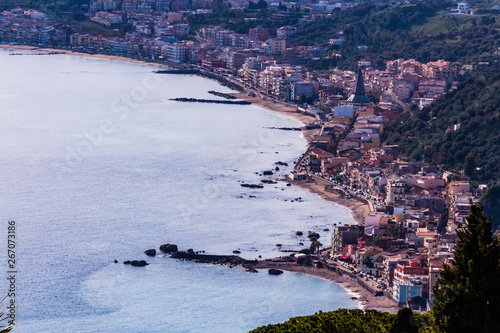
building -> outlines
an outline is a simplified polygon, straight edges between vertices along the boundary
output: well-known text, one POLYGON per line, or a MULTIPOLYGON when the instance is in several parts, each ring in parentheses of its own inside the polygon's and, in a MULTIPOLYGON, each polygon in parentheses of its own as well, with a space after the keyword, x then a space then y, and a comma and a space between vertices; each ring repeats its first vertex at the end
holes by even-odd
POLYGON ((387 197, 387 203, 395 202, 397 201, 404 200, 405 198, 405 183, 401 181, 397 181, 391 180, 388 182, 387 197))
POLYGON ((349 105, 345 106, 335 106, 334 109, 334 116, 337 117, 347 117, 351 119, 353 118, 353 107, 352 105, 349 105))
POLYGON ((363 78, 362 70, 360 69, 359 69, 357 74, 356 85, 354 93, 349 97, 347 101, 348 103, 357 104, 363 104, 370 103, 370 99, 369 98, 366 94, 365 89, 363 78))
POLYGON ((176 43, 172 43, 167 46, 167 60, 173 62, 177 63, 181 63, 185 61, 186 57, 186 49, 184 44, 176 43))
POLYGON ((263 41, 267 41, 269 37, 269 33, 267 28, 263 28, 262 26, 258 26, 255 28, 250 28, 249 31, 249 37, 255 40, 263 41))
POLYGON ((351 244, 357 244, 357 239, 364 234, 364 227, 359 225, 351 224, 352 225, 338 226, 334 226, 332 233, 332 247, 331 245, 332 252, 343 252, 345 246, 351 244))
POLYGON ((289 26, 283 26, 285 27, 281 27, 276 30, 278 40, 279 39, 288 40, 289 38, 297 33, 297 27, 289 26))
POLYGON ((469 8, 467 3, 465 2, 460 2, 462 3, 458 3, 457 9, 459 13, 465 14, 468 13, 469 8))
POLYGON ((312 82, 303 81, 301 82, 296 82, 291 84, 290 89, 290 99, 293 100, 300 98, 302 96, 310 97, 314 95, 314 83, 312 82))
POLYGON ((422 295, 422 285, 418 283, 411 283, 403 284, 394 282, 393 287, 393 299, 399 302, 399 304, 404 304, 411 298, 422 295))
POLYGON ((286 48, 286 41, 282 39, 269 39, 267 42, 266 54, 273 56, 280 57, 284 54, 283 53, 286 48))

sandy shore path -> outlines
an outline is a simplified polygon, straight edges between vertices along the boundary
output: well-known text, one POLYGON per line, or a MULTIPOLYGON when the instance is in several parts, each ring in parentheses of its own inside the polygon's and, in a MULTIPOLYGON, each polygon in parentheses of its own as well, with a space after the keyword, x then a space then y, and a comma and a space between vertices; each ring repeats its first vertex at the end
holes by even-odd
POLYGON ((356 280, 346 275, 340 275, 330 270, 323 268, 318 268, 306 266, 300 266, 294 263, 282 262, 259 262, 257 266, 253 266, 257 269, 261 269, 263 270, 271 268, 279 269, 285 271, 296 272, 323 279, 336 283, 353 293, 352 297, 356 297, 359 302, 362 309, 373 309, 386 312, 397 313, 399 308, 395 303, 384 296, 376 296, 372 293, 358 284, 356 280))

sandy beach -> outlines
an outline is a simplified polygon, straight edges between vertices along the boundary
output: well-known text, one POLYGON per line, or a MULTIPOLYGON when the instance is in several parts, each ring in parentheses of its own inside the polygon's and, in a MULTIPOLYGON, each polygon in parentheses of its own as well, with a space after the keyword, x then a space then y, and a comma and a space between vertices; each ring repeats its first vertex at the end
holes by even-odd
MULTIPOLYGON (((331 201, 350 209, 354 220, 355 220, 359 223, 362 223, 364 218, 369 212, 369 208, 367 204, 361 202, 354 199, 349 199, 342 197, 336 192, 328 192, 324 191, 324 185, 314 182, 296 181, 291 184, 299 186, 306 189, 311 192, 319 195, 325 200, 331 201)), ((332 221, 332 223, 345 222, 343 221, 332 221)))
POLYGON ((163 63, 156 62, 150 61, 146 61, 125 57, 111 55, 99 54, 90 54, 81 52, 77 52, 69 50, 59 49, 45 48, 35 47, 37 46, 20 45, 0 44, 0 48, 7 49, 12 49, 36 52, 40 53, 55 54, 59 54, 75 56, 88 58, 92 58, 123 61, 130 62, 140 64, 152 65, 152 64, 164 67, 170 67, 163 63))
MULTIPOLYGON (((324 191, 324 185, 315 182, 295 181, 292 183, 320 196, 325 200, 331 201, 350 209, 353 217, 358 223, 363 223, 363 217, 369 213, 369 205, 353 199, 342 198, 337 192, 328 192, 324 191)), ((242 100, 248 101, 257 106, 261 107, 270 111, 279 113, 293 118, 300 121, 305 124, 316 120, 313 117, 297 111, 297 107, 280 102, 276 102, 271 99, 264 100, 258 96, 253 97, 248 95, 247 93, 235 93, 230 95, 232 95, 242 100)), ((319 134, 319 129, 302 130, 305 139, 310 142, 313 136, 319 134)), ((333 224, 339 221, 332 221, 333 224)))
POLYGON ((324 268, 318 268, 307 266, 300 266, 293 263, 260 262, 255 268, 265 270, 265 269, 274 268, 286 271, 295 272, 305 274, 333 282, 340 285, 352 293, 352 297, 356 297, 360 304, 360 308, 365 309, 372 309, 396 314, 399 308, 395 303, 384 296, 374 296, 373 293, 364 288, 354 279, 346 275, 341 275, 324 268))

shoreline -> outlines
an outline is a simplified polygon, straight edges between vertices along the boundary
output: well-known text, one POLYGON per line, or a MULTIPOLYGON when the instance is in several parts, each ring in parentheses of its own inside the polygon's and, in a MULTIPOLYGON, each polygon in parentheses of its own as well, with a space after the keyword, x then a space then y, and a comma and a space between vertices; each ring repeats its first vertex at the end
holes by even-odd
MULTIPOLYGON (((319 269, 311 267, 297 266, 289 266, 285 267, 279 266, 280 269, 304 274, 318 278, 324 279, 337 284, 354 294, 359 295, 358 302, 362 309, 376 309, 382 311, 397 311, 394 305, 388 306, 384 303, 375 302, 374 297, 370 292, 355 281, 347 277, 339 275, 326 269, 319 269)), ((324 186, 314 182, 310 183, 293 181, 291 183, 319 196, 323 199, 342 206, 350 210, 353 219, 360 223, 365 215, 369 210, 368 205, 359 202, 355 200, 342 198, 336 193, 332 193, 324 191, 324 186)), ((5 49, 32 51, 56 54, 98 59, 123 61, 146 65, 151 65, 168 68, 173 68, 166 64, 118 56, 101 54, 91 54, 61 49, 23 45, 0 44, 0 48, 5 49)), ((271 99, 264 100, 257 96, 248 96, 247 92, 229 94, 241 100, 250 102, 254 105, 274 113, 278 113, 292 118, 301 122, 305 125, 311 121, 315 121, 314 117, 298 112, 296 105, 290 105, 280 102, 276 102, 271 99)), ((318 134, 318 129, 305 130, 300 131, 308 143, 310 143, 314 135, 318 134)), ((257 267, 259 269, 270 268, 268 267, 257 267)))
MULTIPOLYGON (((324 191, 324 185, 319 184, 316 182, 294 181, 290 181, 291 184, 298 186, 306 190, 319 196, 323 199, 327 201, 333 202, 350 210, 353 218, 359 224, 363 222, 364 217, 370 212, 368 204, 362 203, 354 199, 343 198, 336 192, 328 192, 324 191)), ((287 105, 281 102, 275 102, 269 99, 265 100, 257 96, 249 96, 244 92, 242 93, 235 93, 229 94, 242 100, 250 102, 254 105, 275 113, 278 113, 295 119, 303 123, 304 125, 311 121, 315 121, 314 117, 298 112, 297 111, 297 106, 287 105)), ((319 129, 309 129, 311 130, 302 129, 302 133, 308 144, 311 142, 313 137, 319 133, 319 129)))
POLYGON ((136 59, 120 56, 101 54, 92 54, 81 52, 63 49, 50 48, 46 47, 31 46, 27 45, 20 45, 0 44, 0 48, 4 49, 8 49, 30 51, 35 51, 43 53, 47 53, 47 55, 63 55, 76 56, 80 57, 89 58, 111 60, 123 61, 128 62, 145 65, 153 65, 168 68, 173 68, 165 63, 160 63, 152 61, 148 61, 136 59))
POLYGON ((395 303, 383 296, 376 296, 358 283, 355 279, 345 275, 341 275, 325 268, 317 268, 309 266, 301 266, 289 263, 270 263, 260 263, 254 267, 258 270, 263 270, 273 268, 285 271, 299 273, 332 282, 344 288, 351 297, 356 297, 360 309, 366 310, 371 309, 396 314, 400 308, 395 303))

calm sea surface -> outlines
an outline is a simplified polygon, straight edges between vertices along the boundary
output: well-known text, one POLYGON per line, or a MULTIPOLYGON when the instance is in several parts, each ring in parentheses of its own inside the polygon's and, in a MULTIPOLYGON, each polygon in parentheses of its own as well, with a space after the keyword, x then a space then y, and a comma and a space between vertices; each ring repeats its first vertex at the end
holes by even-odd
MULTIPOLYGON (((0 50, 0 233, 3 273, 7 277, 7 221, 16 220, 16 294, 18 332, 244 332, 264 324, 282 322, 293 316, 357 306, 344 289, 323 280, 288 272, 280 276, 269 276, 264 270, 257 274, 246 273, 241 269, 185 262, 163 257, 147 258, 142 251, 167 243, 176 243, 182 251, 191 248, 213 254, 229 254, 238 249, 244 258, 270 258, 281 255, 275 244, 282 243, 284 248, 301 249, 299 242, 310 243, 294 235, 296 230, 321 232, 323 244, 330 244, 329 232, 321 231, 336 222, 353 223, 350 211, 294 186, 288 187, 282 182, 254 190, 241 187, 240 182, 257 182, 264 178, 255 173, 275 168, 276 160, 291 164, 305 151, 305 141, 298 132, 272 130, 267 128, 300 126, 299 122, 250 106, 170 102, 173 97, 216 98, 207 91, 231 92, 217 83, 194 76, 152 75, 156 67, 123 62, 55 55, 9 55, 10 50, 0 50), (145 258, 151 265, 144 267, 130 267, 122 261, 145 258), (291 201, 302 196, 303 202, 291 201)), ((3 279, 0 297, 7 294, 8 283, 3 279)), ((279 174, 289 172, 291 167, 281 167, 279 174)))

